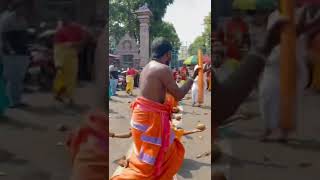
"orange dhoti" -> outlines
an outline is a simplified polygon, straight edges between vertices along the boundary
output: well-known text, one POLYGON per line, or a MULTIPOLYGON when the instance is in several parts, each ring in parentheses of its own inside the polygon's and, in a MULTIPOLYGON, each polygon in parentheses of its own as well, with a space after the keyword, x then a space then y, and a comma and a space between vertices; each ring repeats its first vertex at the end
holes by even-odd
POLYGON ((113 180, 143 180, 171 180, 178 172, 183 162, 185 150, 183 146, 178 139, 176 139, 174 131, 171 129, 170 114, 171 113, 170 106, 151 101, 140 97, 132 105, 133 112, 131 122, 131 128, 133 143, 133 151, 128 158, 129 164, 120 174, 110 178, 113 180))
POLYGON ((177 108, 178 106, 178 102, 171 94, 167 93, 166 94, 166 105, 167 103, 170 107, 172 111, 174 109, 172 108, 177 108))
POLYGON ((107 141, 107 137, 108 135, 106 129, 108 121, 107 122, 106 114, 100 113, 96 113, 91 115, 88 121, 86 121, 84 125, 71 134, 68 140, 67 145, 69 151, 71 156, 73 167, 71 180, 106 180, 107 178, 108 161, 107 154, 108 150, 107 141))

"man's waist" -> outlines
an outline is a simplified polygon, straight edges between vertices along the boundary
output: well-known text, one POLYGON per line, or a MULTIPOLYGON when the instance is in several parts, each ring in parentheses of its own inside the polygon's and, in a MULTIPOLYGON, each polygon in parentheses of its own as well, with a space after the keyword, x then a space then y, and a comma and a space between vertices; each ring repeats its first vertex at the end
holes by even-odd
POLYGON ((170 108, 167 104, 163 104, 148 98, 142 97, 138 97, 135 102, 133 102, 131 106, 133 110, 136 109, 143 110, 141 111, 153 112, 166 113, 170 113, 170 108))

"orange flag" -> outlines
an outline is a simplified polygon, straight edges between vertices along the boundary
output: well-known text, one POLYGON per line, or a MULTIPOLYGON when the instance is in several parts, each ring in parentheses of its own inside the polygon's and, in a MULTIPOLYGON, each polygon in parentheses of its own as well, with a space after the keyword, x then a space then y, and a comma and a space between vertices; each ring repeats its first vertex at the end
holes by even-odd
POLYGON ((280 112, 281 120, 280 125, 282 129, 289 130, 294 130, 294 124, 295 107, 296 89, 296 53, 292 53, 292 49, 296 49, 296 36, 294 21, 295 23, 294 17, 295 5, 294 1, 290 0, 281 0, 281 13, 285 16, 290 18, 291 23, 286 26, 282 34, 281 39, 281 44, 280 48, 281 56, 280 67, 281 71, 280 80, 280 92, 281 96, 280 99, 281 107, 280 112))
POLYGON ((203 58, 201 49, 199 49, 198 52, 198 65, 200 69, 199 72, 198 77, 199 75, 198 84, 198 102, 199 104, 203 104, 204 100, 204 77, 203 62, 203 58))

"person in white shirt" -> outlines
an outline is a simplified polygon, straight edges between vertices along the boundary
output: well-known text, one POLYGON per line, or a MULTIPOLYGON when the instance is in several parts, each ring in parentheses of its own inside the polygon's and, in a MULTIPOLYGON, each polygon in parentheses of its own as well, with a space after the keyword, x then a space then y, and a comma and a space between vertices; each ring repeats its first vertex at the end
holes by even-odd
MULTIPOLYGON (((262 139, 264 141, 272 139, 272 135, 274 134, 276 130, 280 130, 280 137, 276 138, 282 142, 286 142, 289 134, 286 130, 279 129, 280 115, 280 45, 277 45, 273 50, 269 57, 268 63, 265 68, 260 84, 259 89, 260 110, 262 115, 263 120, 266 122, 265 127, 265 132, 262 139)), ((296 49, 292 52, 296 52, 297 72, 297 105, 298 105, 303 95, 302 94, 308 83, 308 79, 307 56, 306 44, 307 38, 307 34, 297 32, 297 38, 296 49)), ((268 23, 268 29, 273 26, 274 21, 280 14, 278 10, 276 10, 269 16, 268 23)), ((297 20, 299 20, 298 28, 301 28, 302 24, 300 24, 306 20, 301 17, 305 10, 301 8, 296 11, 297 20)))
POLYGON ((9 98, 10 108, 14 108, 25 107, 25 105, 22 101, 23 86, 23 82, 28 66, 30 62, 28 48, 29 39, 27 30, 28 24, 26 17, 27 13, 26 12, 25 2, 21 2, 17 1, 10 4, 8 9, 1 17, 0 22, 1 54, 3 66, 3 74, 6 81, 6 92, 9 98))
MULTIPOLYGON (((194 79, 193 84, 191 89, 192 97, 192 106, 195 106, 198 102, 198 98, 199 86, 198 82, 199 80, 198 76, 194 79)), ((194 69, 195 72, 196 70, 196 68, 197 70, 199 66, 197 64, 194 69)), ((205 87, 205 78, 203 78, 203 83, 204 87, 205 87)), ((205 88, 203 88, 203 93, 204 91, 205 88)), ((197 105, 200 106, 200 104, 197 105)))
POLYGON ((262 43, 263 38, 266 34, 266 29, 267 29, 266 25, 267 16, 267 12, 263 11, 261 12, 256 12, 256 14, 255 15, 251 17, 249 25, 250 43, 250 49, 253 49, 260 46, 262 43))

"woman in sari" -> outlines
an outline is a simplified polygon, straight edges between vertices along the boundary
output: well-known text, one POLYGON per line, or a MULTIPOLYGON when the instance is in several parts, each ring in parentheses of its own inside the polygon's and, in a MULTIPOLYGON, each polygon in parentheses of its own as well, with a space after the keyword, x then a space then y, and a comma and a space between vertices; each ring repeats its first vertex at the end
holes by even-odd
POLYGON ((134 83, 135 81, 134 80, 135 74, 136 76, 137 71, 131 67, 130 67, 127 72, 126 77, 126 83, 127 83, 126 87, 126 91, 129 95, 133 95, 134 83))
POLYGON ((77 84, 78 66, 78 55, 79 49, 83 43, 85 36, 85 32, 83 28, 79 25, 72 22, 66 16, 63 21, 62 27, 59 28, 56 33, 54 39, 54 56, 55 64, 57 71, 54 87, 55 99, 64 103, 67 99, 67 103, 71 105, 74 103, 73 100, 74 91, 77 84))

